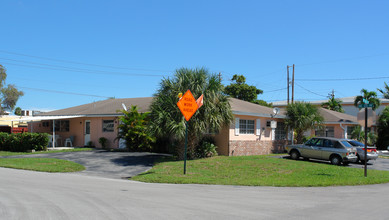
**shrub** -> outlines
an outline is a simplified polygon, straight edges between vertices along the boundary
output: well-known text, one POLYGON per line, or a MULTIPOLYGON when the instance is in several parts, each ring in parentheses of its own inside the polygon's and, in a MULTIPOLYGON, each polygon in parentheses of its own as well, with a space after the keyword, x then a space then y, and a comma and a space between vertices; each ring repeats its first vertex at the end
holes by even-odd
POLYGON ((30 150, 40 151, 47 150, 47 146, 49 141, 49 138, 47 134, 43 133, 26 133, 14 134, 0 133, 0 150, 5 151, 19 152, 32 151, 30 150))
POLYGON ((91 141, 90 140, 87 144, 87 147, 94 148, 95 147, 93 142, 91 141))
POLYGON ((200 143, 195 150, 195 157, 198 158, 203 158, 216 156, 218 155, 216 150, 217 148, 218 147, 214 144, 214 140, 211 138, 204 138, 200 143))
POLYGON ((107 148, 108 139, 104 137, 100 137, 99 140, 98 140, 104 150, 105 149, 107 148))

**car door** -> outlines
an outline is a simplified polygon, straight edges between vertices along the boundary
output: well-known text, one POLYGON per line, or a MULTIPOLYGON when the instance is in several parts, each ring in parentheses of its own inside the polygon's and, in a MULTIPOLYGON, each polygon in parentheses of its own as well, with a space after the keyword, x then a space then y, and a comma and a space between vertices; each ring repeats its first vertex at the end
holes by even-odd
POLYGON ((301 155, 302 157, 311 158, 318 158, 318 154, 317 149, 318 151, 317 143, 320 142, 321 139, 313 138, 305 144, 304 145, 302 153, 301 151, 301 155))
POLYGON ((335 141, 326 139, 324 139, 323 142, 323 144, 321 148, 321 159, 325 160, 329 160, 329 159, 331 155, 334 151, 335 147, 335 141))

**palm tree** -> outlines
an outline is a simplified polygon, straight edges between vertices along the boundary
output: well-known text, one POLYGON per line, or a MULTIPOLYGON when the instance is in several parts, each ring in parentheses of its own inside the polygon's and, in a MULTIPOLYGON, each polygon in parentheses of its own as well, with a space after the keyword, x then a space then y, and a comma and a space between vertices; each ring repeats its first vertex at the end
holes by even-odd
POLYGON ((327 102, 321 104, 322 107, 330 110, 339 112, 344 113, 344 111, 341 104, 343 102, 339 99, 337 99, 333 96, 331 96, 327 102))
POLYGON ((384 90, 382 89, 377 89, 378 91, 382 93, 383 97, 383 98, 388 99, 389 99, 389 85, 385 82, 384 81, 385 86, 384 90))
POLYGON ((382 150, 386 150, 389 145, 389 107, 387 106, 381 113, 378 120, 378 135, 377 144, 378 148, 382 150))
POLYGON ((362 96, 357 96, 354 101, 354 104, 357 108, 359 104, 363 104, 363 99, 369 100, 367 101, 372 104, 373 104, 372 110, 374 111, 375 110, 380 106, 380 101, 377 97, 377 93, 372 91, 370 91, 370 92, 365 89, 363 89, 361 90, 362 96))
POLYGON ((287 117, 285 121, 286 125, 288 126, 296 132, 296 139, 297 143, 302 143, 303 135, 306 130, 312 129, 316 127, 321 125, 323 121, 323 118, 318 111, 317 107, 316 107, 309 103, 301 102, 297 102, 288 105, 286 109, 286 115, 287 117))
POLYGON ((203 68, 197 69, 192 69, 182 68, 177 70, 173 78, 163 79, 159 89, 155 95, 150 108, 151 112, 151 129, 156 137, 168 139, 169 143, 178 143, 176 153, 179 158, 183 158, 183 153, 186 127, 185 119, 176 104, 179 100, 178 93, 184 93, 189 89, 196 99, 203 94, 204 96, 204 104, 196 112, 188 122, 188 156, 193 158, 195 150, 200 140, 208 130, 217 131, 223 127, 228 125, 233 121, 233 116, 229 102, 228 97, 222 93, 223 87, 216 74, 209 74, 208 70, 203 68))

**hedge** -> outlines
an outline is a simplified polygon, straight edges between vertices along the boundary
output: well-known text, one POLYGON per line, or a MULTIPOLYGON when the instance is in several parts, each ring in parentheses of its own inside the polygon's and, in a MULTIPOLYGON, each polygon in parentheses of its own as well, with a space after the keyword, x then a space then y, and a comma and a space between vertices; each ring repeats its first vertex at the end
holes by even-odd
POLYGON ((1 151, 24 152, 33 150, 38 151, 43 151, 47 150, 47 147, 49 140, 48 134, 42 133, 20 133, 16 134, 0 133, 0 151, 1 151))

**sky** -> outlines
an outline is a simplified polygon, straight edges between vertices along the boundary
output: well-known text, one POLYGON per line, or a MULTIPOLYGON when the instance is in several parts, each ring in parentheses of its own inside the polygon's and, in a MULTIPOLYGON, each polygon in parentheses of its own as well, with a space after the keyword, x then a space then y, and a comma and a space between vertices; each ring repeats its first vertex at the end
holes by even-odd
POLYGON ((265 91, 257 98, 270 102, 287 100, 287 66, 295 65, 295 100, 304 101, 325 100, 333 90, 337 98, 360 95, 361 88, 373 91, 384 87, 384 82, 389 83, 389 1, 364 0, 306 1, 299 0, 255 1, 204 0, 172 1, 168 0, 126 1, 74 0, 60 1, 3 0, 1 4, 0 64, 7 69, 7 84, 13 84, 25 93, 15 105, 23 109, 47 111, 66 108, 103 100, 111 97, 120 98, 149 97, 155 94, 163 78, 173 77, 176 68, 207 68, 210 73, 221 74, 223 85, 229 85, 234 74, 244 75, 247 83, 265 91))

